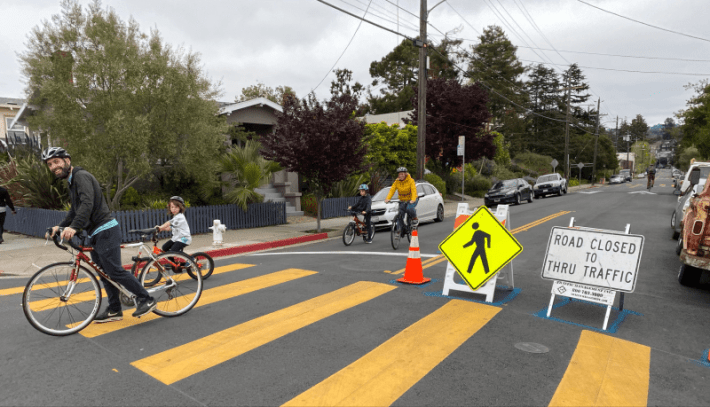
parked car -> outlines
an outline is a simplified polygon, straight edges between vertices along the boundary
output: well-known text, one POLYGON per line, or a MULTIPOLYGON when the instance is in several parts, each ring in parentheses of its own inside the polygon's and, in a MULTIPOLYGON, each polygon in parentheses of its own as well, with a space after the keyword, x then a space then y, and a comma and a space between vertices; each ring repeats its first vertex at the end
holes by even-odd
POLYGON ((609 184, 620 184, 625 182, 625 178, 620 174, 615 174, 610 177, 609 184))
POLYGON ((537 180, 533 188, 535 198, 544 197, 548 195, 555 194, 561 195, 567 193, 568 187, 567 180, 557 173, 540 176, 537 180))
MULTIPOLYGON (((431 220, 439 222, 443 221, 444 217, 444 201, 441 193, 430 183, 423 181, 415 181, 419 201, 416 207, 417 215, 420 222, 431 220)), ((376 193, 372 198, 372 215, 371 222, 376 228, 387 227, 391 226, 394 218, 397 214, 399 206, 398 192, 396 191, 389 203, 385 204, 384 200, 387 196, 390 190, 390 186, 387 186, 376 193)))
POLYGON ((627 182, 631 182, 633 179, 631 173, 632 172, 628 169, 622 169, 620 172, 621 175, 625 177, 625 179, 627 182))
POLYGON ((496 182, 484 196, 484 206, 490 206, 502 203, 514 203, 518 205, 522 203, 523 200, 527 200, 529 203, 533 203, 534 194, 531 186, 528 182, 521 178, 514 179, 504 180, 496 182))
POLYGON ((694 168, 700 168, 700 179, 707 179, 710 174, 710 162, 696 162, 691 165, 689 169, 685 174, 685 176, 680 186, 680 194, 684 195, 685 193, 690 187, 689 175, 694 168))
POLYGON ((691 197, 703 189, 706 179, 700 179, 699 184, 694 186, 691 192, 691 189, 685 194, 679 197, 673 212, 671 220, 671 227, 673 231, 672 239, 678 239, 681 232, 682 224, 685 212, 689 206, 691 197))

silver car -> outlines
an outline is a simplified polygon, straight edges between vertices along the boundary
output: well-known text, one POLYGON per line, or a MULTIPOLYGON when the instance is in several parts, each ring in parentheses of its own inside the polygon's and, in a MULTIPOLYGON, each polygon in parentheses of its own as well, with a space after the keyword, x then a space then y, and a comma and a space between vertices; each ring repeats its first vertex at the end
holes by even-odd
MULTIPOLYGON (((423 181, 416 181, 417 194, 419 199, 416 208, 417 216, 420 222, 431 220, 439 222, 443 221, 444 217, 444 201, 440 192, 430 183, 423 181)), ((372 196, 372 206, 371 204, 372 215, 371 222, 377 228, 391 226, 392 222, 398 211, 399 205, 398 193, 396 191, 389 203, 385 204, 384 200, 387 196, 391 187, 389 186, 382 189, 372 196)))

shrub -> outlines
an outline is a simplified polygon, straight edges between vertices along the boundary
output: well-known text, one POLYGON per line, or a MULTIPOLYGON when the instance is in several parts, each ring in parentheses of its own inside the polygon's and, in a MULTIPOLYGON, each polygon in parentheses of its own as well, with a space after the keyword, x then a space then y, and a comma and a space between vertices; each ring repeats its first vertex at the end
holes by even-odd
POLYGON ((431 183, 442 195, 446 196, 447 192, 447 186, 443 179, 437 175, 435 174, 431 173, 425 175, 424 178, 427 182, 431 183))
POLYGON ((546 174, 552 171, 551 163, 553 159, 552 157, 533 153, 528 151, 519 154, 514 157, 516 164, 529 170, 537 174, 546 174))
POLYGON ((122 206, 126 206, 135 207, 139 206, 142 200, 140 195, 135 188, 131 187, 126 189, 120 200, 122 206))
POLYGON ((491 180, 485 177, 479 175, 470 180, 466 180, 464 188, 466 195, 477 197, 481 197, 491 188, 492 184, 491 180), (479 195, 478 192, 482 192, 479 195))
POLYGON ((579 184, 579 180, 574 178, 569 180, 569 186, 571 187, 578 186, 579 184))
POLYGON ((316 215, 317 211, 317 201, 315 195, 311 194, 301 196, 301 208, 304 212, 312 215, 316 215))

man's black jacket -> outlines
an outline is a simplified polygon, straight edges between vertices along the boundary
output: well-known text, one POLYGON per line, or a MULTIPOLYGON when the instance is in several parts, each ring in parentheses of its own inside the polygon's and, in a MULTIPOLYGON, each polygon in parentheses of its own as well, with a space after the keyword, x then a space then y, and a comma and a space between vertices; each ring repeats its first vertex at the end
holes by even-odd
POLYGON ((104 199, 100 185, 94 176, 87 171, 80 167, 73 167, 69 188, 71 203, 71 207, 67 217, 58 225, 64 227, 68 226, 76 230, 84 229, 90 236, 95 229, 112 219, 109 209, 104 199))
POLYGON ((12 201, 8 192, 5 188, 1 187, 0 188, 0 207, 4 207, 7 206, 13 211, 15 211, 15 209, 12 201))

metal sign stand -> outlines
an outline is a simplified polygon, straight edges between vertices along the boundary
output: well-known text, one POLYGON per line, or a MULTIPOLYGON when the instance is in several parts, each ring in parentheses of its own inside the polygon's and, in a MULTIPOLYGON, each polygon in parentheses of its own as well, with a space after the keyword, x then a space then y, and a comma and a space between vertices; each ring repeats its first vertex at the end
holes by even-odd
MULTIPOLYGON (((596 301, 592 299, 586 299, 595 302, 605 304, 607 304, 605 316, 602 330, 607 330, 608 321, 609 319, 616 292, 617 291, 613 291, 613 295, 609 304, 607 301, 596 301)), ((563 283, 555 280, 553 284, 553 288, 548 308, 547 315, 548 319, 550 317, 556 294, 557 295, 565 296, 564 295, 555 293, 555 286, 558 284, 563 283)), ((619 300, 620 304, 620 311, 623 311, 624 297, 624 293, 621 291, 619 300)), ((575 228, 575 226, 575 220, 573 216, 570 220, 569 228, 575 228)), ((593 287, 587 286, 580 284, 575 284, 577 286, 582 287, 593 290, 595 289, 593 287)), ((625 233, 629 235, 630 228, 630 224, 626 224, 625 233)), ((579 227, 576 227, 578 229, 582 229, 599 230, 601 229, 595 229, 579 227)))
MULTIPOLYGON (((504 280, 509 289, 513 290, 514 286, 513 275, 513 263, 512 261, 497 273, 496 278, 492 278, 477 290, 473 290, 466 284, 456 283, 454 279, 457 272, 454 266, 448 261, 442 294, 448 296, 450 291, 452 290, 484 295, 486 296, 485 302, 493 303, 496 285, 499 280, 504 280)), ((500 222, 505 222, 505 227, 510 231, 510 214, 508 205, 498 205, 495 215, 500 222)), ((456 220, 461 216, 467 217, 473 214, 476 210, 469 210, 468 203, 459 203, 457 209, 456 220)))

